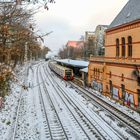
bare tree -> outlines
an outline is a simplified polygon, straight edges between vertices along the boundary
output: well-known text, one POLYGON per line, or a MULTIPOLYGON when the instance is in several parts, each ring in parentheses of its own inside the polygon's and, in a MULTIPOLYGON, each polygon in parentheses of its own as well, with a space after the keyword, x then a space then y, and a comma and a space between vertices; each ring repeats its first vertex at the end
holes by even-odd
POLYGON ((29 26, 29 20, 32 15, 28 12, 24 10, 20 7, 13 3, 4 3, 6 2, 0 4, 2 5, 0 5, 2 8, 0 10, 0 46, 1 50, 3 53, 1 57, 1 59, 4 63, 9 64, 10 54, 11 50, 16 47, 21 44, 21 41, 25 40, 27 37, 28 32, 27 31, 27 26, 29 26))
POLYGON ((75 47, 75 48, 71 46, 67 46, 63 47, 63 48, 59 50, 59 55, 62 59, 66 58, 77 59, 82 59, 84 56, 84 49, 81 45, 81 47, 75 47))
POLYGON ((1 0, 0 3, 0 96, 3 96, 8 92, 10 79, 13 79, 12 75, 13 75, 12 69, 18 64, 18 63, 23 64, 25 56, 25 44, 28 44, 28 50, 27 59, 32 59, 32 58, 36 59, 41 56, 41 50, 40 45, 37 40, 38 38, 42 39, 43 36, 48 35, 46 34, 42 35, 42 36, 35 35, 35 33, 33 30, 34 28, 31 20, 32 16, 34 13, 34 11, 27 9, 26 9, 19 5, 18 6, 16 2, 5 2, 5 0, 1 0))

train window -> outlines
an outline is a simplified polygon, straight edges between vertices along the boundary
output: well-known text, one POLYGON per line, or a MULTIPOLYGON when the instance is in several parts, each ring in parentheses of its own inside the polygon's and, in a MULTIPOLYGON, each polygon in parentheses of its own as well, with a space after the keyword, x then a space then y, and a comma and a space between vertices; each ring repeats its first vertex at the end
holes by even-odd
POLYGON ((66 70, 65 72, 66 76, 68 76, 72 74, 72 71, 70 70, 66 70))
POLYGON ((72 71, 70 70, 65 70, 65 77, 66 75, 67 79, 70 79, 72 75, 72 71))

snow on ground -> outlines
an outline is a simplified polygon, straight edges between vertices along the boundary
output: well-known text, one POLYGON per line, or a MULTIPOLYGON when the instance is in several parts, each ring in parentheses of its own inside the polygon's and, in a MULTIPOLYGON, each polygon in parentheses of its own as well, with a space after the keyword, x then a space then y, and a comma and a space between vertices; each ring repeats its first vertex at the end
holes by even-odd
MULTIPOLYGON (((19 120, 18 122, 19 126, 17 139, 22 140, 29 140, 33 139, 36 140, 41 139, 39 140, 44 140, 46 139, 45 134, 44 124, 44 120, 43 116, 42 109, 39 97, 39 88, 38 86, 39 84, 36 78, 37 74, 36 68, 37 64, 36 61, 29 66, 27 66, 29 68, 27 72, 25 74, 26 66, 25 67, 17 71, 20 71, 17 75, 18 82, 11 85, 12 90, 10 94, 5 97, 4 107, 0 110, 0 140, 11 140, 12 135, 13 133, 13 129, 16 117, 16 113, 20 95, 22 92, 21 109, 19 113, 19 120), (22 90, 24 89, 20 86, 23 82, 30 87, 26 90, 22 90)), ((87 111, 87 113, 94 113, 104 119, 106 123, 123 135, 131 140, 135 139, 131 134, 127 133, 127 128, 123 127, 124 126, 119 126, 119 123, 112 118, 107 114, 82 96, 82 94, 67 84, 62 80, 53 75, 55 79, 62 87, 67 89, 69 94, 70 93, 72 94, 68 95, 75 100, 81 102, 78 104, 82 104, 87 111)), ((59 99, 59 98, 56 99, 54 92, 53 86, 49 83, 47 87, 49 91, 52 95, 52 99, 54 100, 55 104, 56 107, 59 112, 59 114, 62 118, 64 125, 68 130, 69 132, 71 131, 73 135, 72 136, 74 139, 79 138, 80 133, 74 126, 76 125, 71 122, 69 124, 71 117, 70 115, 69 117, 67 112, 66 112, 61 108, 65 108, 59 99)), ((140 115, 134 111, 115 102, 103 96, 99 93, 96 91, 91 90, 93 89, 88 89, 91 91, 95 93, 101 98, 102 98, 128 114, 136 119, 140 121, 140 115)), ((44 76, 45 78, 45 74, 44 72, 44 76)))
MULTIPOLYGON (((120 124, 119 122, 112 118, 105 112, 101 110, 95 106, 89 101, 87 100, 89 99, 85 99, 79 91, 72 87, 67 83, 60 79, 55 76, 54 75, 56 82, 57 80, 57 83, 68 90, 67 93, 72 98, 74 99, 72 100, 77 100, 77 104, 79 102, 83 108, 85 108, 84 104, 85 105, 87 106, 87 110, 86 108, 88 114, 92 114, 92 117, 94 113, 95 114, 99 116, 116 131, 126 139, 134 140, 137 139, 134 135, 130 133, 129 135, 129 131, 128 128, 125 127, 120 124)), ((100 126, 102 126, 102 128, 105 128, 105 125, 100 123, 100 126)), ((112 131, 108 132, 110 131, 107 132, 109 133, 112 131)), ((128 109, 125 107, 124 107, 124 108, 128 109)), ((109 102, 111 102, 110 100, 109 102)), ((94 118, 95 120, 95 117, 94 118)))
MULTIPOLYGON (((34 98, 33 91, 30 87, 28 90, 23 90, 23 85, 28 85, 29 81, 33 81, 32 76, 33 78, 33 72, 30 65, 29 66, 28 64, 23 67, 16 70, 15 69, 16 74, 15 74, 17 81, 12 83, 11 87, 11 91, 9 95, 5 96, 4 100, 4 105, 2 109, 0 111, 0 140, 11 140, 13 136, 13 132, 15 124, 17 111, 18 106, 20 97, 20 94, 22 98, 21 99, 19 115, 18 124, 18 137, 16 134, 16 138, 20 140, 24 139, 28 140, 33 139, 39 139, 38 136, 39 138, 38 124, 36 115, 35 106, 33 98, 34 98), (29 67, 29 71, 27 72, 28 67, 29 67)), ((33 65, 37 64, 35 62, 31 64, 33 65)))
POLYGON ((20 96, 20 87, 15 85, 13 85, 12 88, 12 93, 10 93, 10 95, 5 97, 4 107, 0 110, 0 138, 1 140, 5 140, 9 137, 11 137, 10 135, 12 134, 10 134, 12 127, 12 126, 15 120, 15 116, 17 108, 19 96, 20 96))
POLYGON ((64 64, 78 67, 88 67, 89 62, 81 60, 77 60, 67 59, 58 59, 55 61, 60 62, 64 64))
MULTIPOLYGON (((46 76, 44 72, 44 78, 46 78, 47 88, 50 96, 58 113, 62 123, 67 132, 69 140, 70 139, 78 140, 81 139, 81 140, 86 139, 86 137, 83 133, 83 132, 75 120, 72 115, 69 111, 67 107, 66 107, 64 103, 58 94, 58 92, 57 94, 53 86, 48 79, 48 77, 46 77, 47 75, 46 76)), ((44 96, 44 101, 47 102, 47 100, 44 96)), ((54 77, 55 78, 56 78, 54 74, 52 73, 54 77)), ((48 115, 50 114, 52 113, 48 113, 48 115)))
MULTIPOLYGON (((14 123, 16 118, 15 117, 17 109, 19 99, 21 91, 21 85, 19 85, 23 82, 22 78, 23 80, 23 75, 22 75, 25 69, 25 68, 21 69, 20 70, 20 77, 18 77, 18 82, 12 83, 11 88, 11 93, 10 91, 9 95, 5 96, 4 100, 4 104, 2 109, 0 109, 0 140, 6 140, 12 136, 11 134, 13 127, 13 123, 14 123)), ((18 69, 17 71, 19 71, 18 69)))
POLYGON ((22 140, 39 139, 39 132, 38 128, 37 124, 38 126, 37 115, 35 105, 33 98, 34 98, 34 94, 31 88, 30 88, 32 84, 33 78, 32 80, 33 76, 33 72, 31 68, 29 67, 28 75, 28 79, 26 81, 26 85, 30 86, 29 87, 28 89, 23 91, 22 93, 20 109, 18 123, 18 130, 16 131, 17 135, 16 134, 16 139, 22 140))
POLYGON ((138 113, 130 108, 127 107, 122 105, 119 103, 115 101, 110 99, 109 97, 104 96, 99 92, 92 89, 87 88, 87 90, 91 91, 91 92, 104 100, 114 106, 118 109, 125 113, 131 117, 136 119, 136 120, 140 122, 140 113, 138 113))
MULTIPOLYGON (((120 135, 124 136, 125 139, 134 140, 136 139, 134 135, 129 134, 128 128, 127 128, 123 126, 119 125, 119 122, 107 115, 106 112, 105 112, 101 110, 99 110, 101 109, 96 107, 98 106, 94 106, 90 101, 89 102, 87 98, 86 100, 79 91, 74 88, 70 87, 72 86, 67 86, 68 94, 74 99, 72 100, 76 100, 79 101, 80 104, 82 104, 82 103, 86 105, 87 107, 87 113, 92 114, 92 115, 96 113, 98 115, 108 124, 115 130, 119 133, 120 133, 120 135)), ((60 85, 61 83, 63 87, 65 87, 66 86, 65 82, 61 81, 61 82, 59 80, 60 85)), ((99 125, 103 127, 101 128, 105 128, 104 124, 99 123, 101 124, 99 125)), ((81 105, 82 106, 84 107, 85 106, 81 105)), ((95 117, 94 118, 95 120, 95 117)))

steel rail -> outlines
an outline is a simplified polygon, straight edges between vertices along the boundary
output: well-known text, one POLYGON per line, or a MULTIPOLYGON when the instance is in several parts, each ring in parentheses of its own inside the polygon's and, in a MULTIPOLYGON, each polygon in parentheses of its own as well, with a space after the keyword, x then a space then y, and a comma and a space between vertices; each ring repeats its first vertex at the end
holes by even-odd
MULTIPOLYGON (((13 131, 12 140, 15 140, 16 134, 17 129, 18 121, 19 118, 18 118, 20 110, 21 101, 22 97, 23 88, 22 87, 19 99, 18 106, 16 114, 16 118, 14 126, 13 130, 14 129, 13 131)), ((24 76, 26 76, 29 70, 29 67, 27 70, 27 66, 24 71, 24 76), (25 72, 26 72, 26 73, 25 74, 25 72)), ((25 85, 25 81, 26 81, 24 78, 24 83, 25 85)))
POLYGON ((131 131, 132 130, 140 139, 140 122, 139 122, 135 120, 134 119, 123 112, 119 110, 115 107, 105 101, 99 97, 95 94, 94 94, 90 91, 89 91, 86 89, 78 86, 72 82, 69 82, 71 85, 75 87, 82 93, 90 99, 98 104, 98 105, 111 114, 117 119, 121 121, 124 125, 127 125, 128 129, 129 127, 131 131))
MULTIPOLYGON (((39 93, 40 96, 39 97, 42 103, 43 109, 44 114, 45 112, 45 116, 48 127, 51 140, 53 140, 53 135, 52 137, 51 129, 48 117, 45 107, 45 106, 42 95, 40 85, 39 86, 40 95, 39 93)), ((37 80, 39 83, 39 74, 38 76, 39 72, 39 65, 37 68, 37 80)))
MULTIPOLYGON (((68 137, 66 132, 64 128, 62 123, 58 114, 58 111, 57 111, 53 102, 50 96, 46 86, 44 82, 43 86, 45 92, 47 97, 48 97, 51 105, 52 105, 58 120, 60 124, 64 134, 65 138, 68 140, 68 137)), ((44 81, 44 79, 42 73, 40 72, 41 77, 43 80, 44 81)), ((42 99, 43 99, 43 98, 42 97, 42 99)))
MULTIPOLYGON (((86 119, 92 124, 91 122, 85 115, 80 109, 78 106, 78 109, 80 111, 81 111, 81 112, 86 119)), ((68 97, 69 99, 66 100, 69 102, 70 102, 70 105, 72 101, 74 105, 75 104, 75 106, 72 106, 75 107, 76 106, 77 108, 77 105, 68 97), (69 101, 71 100, 71 102, 69 101)), ((105 138, 103 139, 107 139, 98 131, 100 130, 97 130, 99 134, 103 137, 105 138)), ((57 81, 52 80, 57 84, 57 87, 59 87, 58 83, 55 82, 57 81)), ((60 86, 61 90, 60 88, 62 94, 62 92, 66 92, 64 91, 63 90, 60 86)), ((67 95, 63 93, 63 97, 64 95, 66 99, 67 97, 65 96, 67 95)), ((107 134, 110 138, 111 140, 112 138, 107 134)), ((122 138, 123 137, 119 138, 122 139, 122 138)), ((118 137, 120 137, 119 135, 118 137)), ((55 87, 55 86, 54 85, 54 87, 55 87)), ((61 96, 61 98, 62 98, 62 97, 61 96)))
MULTIPOLYGON (((86 131, 85 131, 83 127, 79 122, 77 118, 76 118, 74 114, 71 110, 70 108, 64 100, 60 95, 57 88, 55 87, 54 83, 52 83, 51 79, 48 77, 49 80, 58 94, 67 108, 73 117, 80 127, 88 139, 91 140, 89 136, 86 131)), ((50 74, 50 76, 51 76, 51 75, 50 74)), ((71 103, 70 102, 70 104, 71 104, 71 103)))

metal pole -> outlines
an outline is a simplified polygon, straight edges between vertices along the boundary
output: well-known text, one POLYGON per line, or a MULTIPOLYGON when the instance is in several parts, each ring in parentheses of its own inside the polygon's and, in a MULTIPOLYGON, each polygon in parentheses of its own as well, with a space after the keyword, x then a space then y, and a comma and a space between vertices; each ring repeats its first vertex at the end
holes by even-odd
POLYGON ((27 49, 28 51, 27 41, 25 44, 25 49, 24 60, 25 64, 27 61, 27 49))

